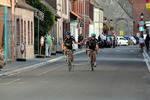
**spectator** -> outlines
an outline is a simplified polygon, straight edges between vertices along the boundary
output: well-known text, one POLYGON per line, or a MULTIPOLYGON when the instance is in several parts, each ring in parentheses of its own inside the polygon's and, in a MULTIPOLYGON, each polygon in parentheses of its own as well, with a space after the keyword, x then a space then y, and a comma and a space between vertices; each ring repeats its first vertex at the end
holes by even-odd
POLYGON ((101 35, 99 35, 98 38, 99 44, 99 48, 103 48, 103 38, 102 40, 101 35))
MULTIPOLYGON (((143 37, 143 34, 141 34, 141 37, 139 38, 139 44, 140 44, 141 51, 143 53, 143 47, 144 47, 144 37, 143 37)), ((142 32, 141 32, 142 33, 142 32)))
POLYGON ((148 33, 147 31, 147 35, 145 41, 147 52, 149 52, 149 44, 150 38, 148 33))
POLYGON ((52 42, 54 42, 54 37, 51 36, 51 32, 49 31, 47 32, 49 33, 44 36, 46 44, 45 45, 46 49, 45 47, 45 56, 47 57, 51 57, 51 52, 52 46, 52 42))
MULTIPOLYGON (((84 39, 81 33, 78 37, 78 42, 80 42, 84 39)), ((81 49, 82 49, 82 46, 84 45, 78 45, 78 48, 81 49)))

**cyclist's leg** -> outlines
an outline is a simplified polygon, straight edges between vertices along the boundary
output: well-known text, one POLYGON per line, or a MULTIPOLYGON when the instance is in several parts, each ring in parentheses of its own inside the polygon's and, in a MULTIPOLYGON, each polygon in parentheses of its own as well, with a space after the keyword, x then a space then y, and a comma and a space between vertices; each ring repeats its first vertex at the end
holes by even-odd
POLYGON ((88 57, 90 57, 91 53, 90 49, 88 49, 88 57))
POLYGON ((96 63, 96 51, 93 52, 94 62, 94 63, 95 68, 97 64, 96 63))
POLYGON ((70 54, 71 62, 74 62, 73 51, 70 51, 70 54))
POLYGON ((93 52, 94 62, 96 62, 96 51, 93 52))
POLYGON ((64 49, 64 53, 66 57, 67 55, 67 51, 65 50, 69 49, 65 46, 64 49))

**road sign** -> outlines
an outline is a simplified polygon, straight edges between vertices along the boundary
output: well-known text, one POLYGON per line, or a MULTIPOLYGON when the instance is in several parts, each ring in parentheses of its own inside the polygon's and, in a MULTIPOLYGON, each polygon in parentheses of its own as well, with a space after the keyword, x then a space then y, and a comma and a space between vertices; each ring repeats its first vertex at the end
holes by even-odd
POLYGON ((43 36, 41 36, 40 43, 42 47, 44 45, 44 41, 45 41, 43 36))
POLYGON ((146 10, 150 10, 150 3, 145 3, 145 8, 146 10))
POLYGON ((123 36, 123 30, 120 31, 120 36, 123 36))
POLYGON ((139 24, 139 26, 144 26, 145 22, 144 24, 144 21, 140 21, 139 24))
POLYGON ((139 31, 144 31, 144 27, 139 27, 139 31))

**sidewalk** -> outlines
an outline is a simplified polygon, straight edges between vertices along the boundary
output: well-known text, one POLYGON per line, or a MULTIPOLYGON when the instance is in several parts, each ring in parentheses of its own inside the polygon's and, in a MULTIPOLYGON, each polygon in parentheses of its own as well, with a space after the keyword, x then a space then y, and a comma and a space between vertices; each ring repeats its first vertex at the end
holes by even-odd
MULTIPOLYGON (((0 71, 0 76, 4 76, 19 72, 30 68, 34 68, 39 67, 48 63, 51 63, 59 60, 60 59, 64 58, 64 55, 62 54, 55 54, 57 55, 52 55, 51 58, 36 58, 30 59, 26 61, 19 61, 7 63, 5 67, 3 67, 5 68, 1 70, 3 71, 0 71)), ((74 51, 74 53, 75 55, 81 53, 85 51, 84 49, 82 50, 78 50, 74 51)))

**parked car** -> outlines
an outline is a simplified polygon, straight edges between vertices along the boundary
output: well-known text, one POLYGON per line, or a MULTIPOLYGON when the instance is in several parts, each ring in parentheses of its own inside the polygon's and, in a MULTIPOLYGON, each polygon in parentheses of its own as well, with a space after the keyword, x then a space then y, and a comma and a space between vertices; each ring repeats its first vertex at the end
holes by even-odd
POLYGON ((136 40, 133 36, 129 36, 131 39, 133 44, 136 45, 137 44, 136 40))
POLYGON ((117 36, 117 42, 118 40, 117 44, 118 43, 117 45, 122 46, 120 45, 124 45, 128 46, 128 40, 122 36, 117 36))
POLYGON ((135 36, 134 37, 136 40, 136 44, 139 44, 139 37, 135 36))
POLYGON ((131 41, 131 38, 127 36, 123 36, 125 39, 131 41))
POLYGON ((112 46, 112 38, 107 36, 106 39, 106 47, 107 47, 111 48, 112 46))

